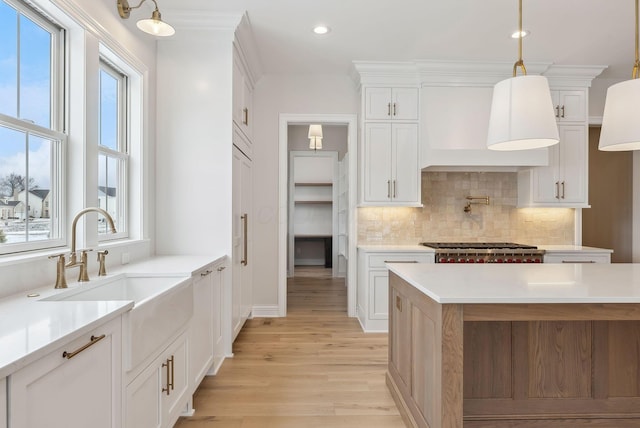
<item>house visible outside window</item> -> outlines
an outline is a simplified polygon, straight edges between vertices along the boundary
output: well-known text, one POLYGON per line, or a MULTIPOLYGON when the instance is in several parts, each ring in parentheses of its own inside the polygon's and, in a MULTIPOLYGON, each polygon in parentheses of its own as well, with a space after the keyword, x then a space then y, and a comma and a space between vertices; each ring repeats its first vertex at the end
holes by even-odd
POLYGON ((0 254, 53 247, 64 244, 61 235, 61 220, 63 216, 63 193, 62 189, 63 151, 67 138, 63 131, 63 53, 64 31, 45 17, 18 0, 0 0, 0 254))
POLYGON ((99 207, 105 209, 114 220, 118 233, 111 234, 103 217, 99 216, 98 226, 99 240, 127 237, 127 184, 129 155, 128 155, 128 77, 105 60, 101 60, 100 66, 99 115, 98 172, 98 197, 99 207))

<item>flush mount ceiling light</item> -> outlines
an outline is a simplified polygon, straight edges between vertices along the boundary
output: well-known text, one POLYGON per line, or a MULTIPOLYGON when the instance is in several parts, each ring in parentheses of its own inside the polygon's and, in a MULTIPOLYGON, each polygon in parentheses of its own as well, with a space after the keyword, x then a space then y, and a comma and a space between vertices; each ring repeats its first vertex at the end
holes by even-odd
POLYGON ((322 125, 318 124, 313 124, 309 126, 308 136, 310 143, 309 148, 315 150, 322 149, 322 140, 323 136, 322 129, 322 125))
POLYGON ((523 31, 516 31, 512 33, 511 38, 515 38, 513 39, 528 37, 526 36, 530 35, 530 31, 526 30, 521 30, 523 31))
POLYGON ((332 30, 327 26, 323 25, 318 25, 313 28, 313 32, 318 35, 323 35, 328 33, 332 30))
MULTIPOLYGON (((559 142, 559 136, 548 81, 544 76, 527 76, 526 69, 522 57, 522 36, 518 40, 518 47, 519 57, 513 67, 513 77, 497 83, 494 88, 489 125, 487 144, 488 148, 494 150, 521 150, 547 147, 559 142), (522 70, 522 76, 517 76, 518 67, 522 70)), ((522 33, 522 0, 519 0, 519 33, 522 33)))
MULTIPOLYGON (((155 10, 152 13, 151 18, 139 20, 137 23, 137 27, 142 31, 155 36, 159 36, 163 37, 175 34, 174 28, 170 25, 161 20, 161 17, 156 0, 152 0, 155 6, 155 10)), ((121 18, 128 19, 132 10, 140 8, 146 0, 142 0, 137 6, 130 7, 128 0, 117 0, 118 11, 121 18)))
POLYGON ((640 86, 639 71, 640 67, 639 50, 639 1, 635 0, 635 60, 632 72, 632 79, 615 84, 608 88, 606 96, 603 118, 599 143, 599 149, 603 151, 624 151, 640 149, 640 122, 637 117, 640 97, 640 86))

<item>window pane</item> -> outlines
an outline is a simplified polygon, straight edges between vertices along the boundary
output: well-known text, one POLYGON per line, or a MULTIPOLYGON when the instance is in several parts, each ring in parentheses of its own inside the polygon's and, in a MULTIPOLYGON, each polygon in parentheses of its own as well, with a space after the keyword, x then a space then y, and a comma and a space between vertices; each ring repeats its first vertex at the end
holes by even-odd
POLYGON ((118 150, 117 138, 118 132, 118 80, 113 76, 101 69, 100 74, 100 140, 99 144, 114 150, 118 150))
POLYGON ((17 115, 17 12, 3 1, 0 1, 0 100, 0 113, 16 117, 17 115))
POLYGON ((32 121, 37 124, 49 128, 51 127, 51 34, 25 16, 20 16, 20 99, 19 118, 32 121))
POLYGON ((52 227, 51 218, 51 200, 52 196, 51 187, 51 165, 52 141, 34 136, 29 136, 29 166, 28 170, 29 180, 28 204, 29 216, 28 241, 43 240, 50 239, 52 227))
MULTIPOLYGON (((119 160, 100 153, 99 158, 99 170, 98 193, 99 207, 107 211, 113 219, 117 230, 119 227, 118 193, 119 171, 119 160)), ((105 219, 99 215, 98 232, 101 234, 109 233, 110 231, 107 226, 105 219)))
POLYGON ((26 203, 19 198, 26 187, 27 176, 26 171, 26 135, 22 132, 17 131, 0 126, 0 245, 15 243, 26 242, 26 203))

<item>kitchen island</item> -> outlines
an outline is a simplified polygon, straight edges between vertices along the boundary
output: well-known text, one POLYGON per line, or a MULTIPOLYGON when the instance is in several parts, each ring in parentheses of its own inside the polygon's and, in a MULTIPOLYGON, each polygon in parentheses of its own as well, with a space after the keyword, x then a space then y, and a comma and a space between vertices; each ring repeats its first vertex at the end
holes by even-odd
POLYGON ((523 427, 596 427, 623 428, 640 426, 640 265, 630 264, 563 265, 559 264, 515 265, 388 264, 390 275, 389 361, 387 383, 408 426, 436 428, 523 427))

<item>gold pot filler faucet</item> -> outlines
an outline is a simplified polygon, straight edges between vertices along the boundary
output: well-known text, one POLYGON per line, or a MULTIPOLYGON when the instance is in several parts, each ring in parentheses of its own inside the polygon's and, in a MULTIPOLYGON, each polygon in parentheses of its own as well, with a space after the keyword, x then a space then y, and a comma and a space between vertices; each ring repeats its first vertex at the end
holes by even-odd
MULTIPOLYGON (((67 288, 65 269, 73 267, 79 267, 79 273, 78 282, 85 282, 89 281, 87 266, 87 252, 93 250, 89 249, 80 250, 80 261, 77 260, 76 241, 76 229, 79 218, 85 214, 91 212, 96 212, 104 216, 109 226, 111 233, 116 233, 115 225, 112 217, 104 209, 96 207, 88 207, 77 213, 72 222, 71 250, 69 262, 65 262, 65 253, 58 254, 49 256, 49 259, 57 258, 57 267, 56 282, 54 288, 67 288)), ((100 264, 98 276, 106 276, 105 257, 108 253, 108 250, 98 251, 98 260, 100 264)))

